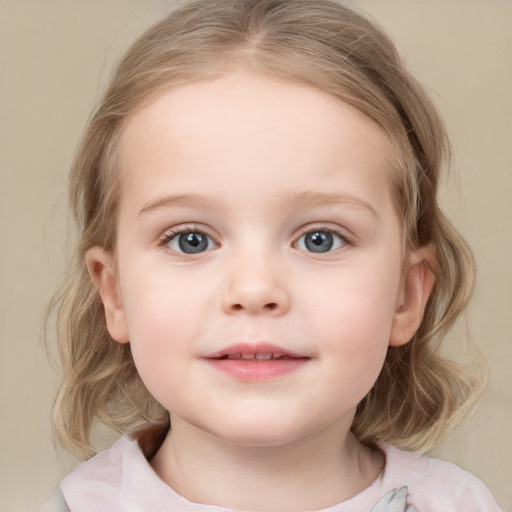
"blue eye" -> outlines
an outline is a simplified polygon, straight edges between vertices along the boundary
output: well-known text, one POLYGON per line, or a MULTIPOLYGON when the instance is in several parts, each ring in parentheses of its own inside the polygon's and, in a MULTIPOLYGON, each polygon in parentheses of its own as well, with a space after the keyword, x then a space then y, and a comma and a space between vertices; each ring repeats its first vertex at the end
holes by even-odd
POLYGON ((343 238, 343 237, 329 230, 313 230, 302 235, 295 244, 295 247, 304 251, 318 253, 324 253, 332 251, 341 247, 347 243, 343 238))
POLYGON ((180 233, 168 236, 165 245, 172 249, 172 250, 186 254, 196 254, 213 249, 216 245, 214 241, 205 233, 198 231, 188 231, 186 232, 180 233))

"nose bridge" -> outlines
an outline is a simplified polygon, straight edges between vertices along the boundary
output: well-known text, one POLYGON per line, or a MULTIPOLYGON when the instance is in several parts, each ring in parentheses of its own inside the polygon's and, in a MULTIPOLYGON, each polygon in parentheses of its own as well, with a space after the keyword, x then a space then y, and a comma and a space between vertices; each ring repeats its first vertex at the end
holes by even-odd
POLYGON ((289 309, 289 297, 283 281, 283 277, 280 271, 279 258, 269 245, 258 243, 254 240, 249 240, 232 250, 230 256, 226 261, 226 274, 227 278, 223 298, 223 307, 227 313, 264 314, 281 315, 289 309))

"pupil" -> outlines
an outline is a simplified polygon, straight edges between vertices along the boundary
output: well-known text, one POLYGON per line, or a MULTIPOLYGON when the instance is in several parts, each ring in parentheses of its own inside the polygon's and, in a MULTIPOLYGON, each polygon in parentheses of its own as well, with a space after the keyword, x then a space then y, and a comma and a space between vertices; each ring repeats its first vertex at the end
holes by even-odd
POLYGON ((181 250, 185 253, 192 254, 202 252, 207 249, 208 241, 206 236, 198 232, 191 232, 179 236, 179 245, 181 250))
POLYGON ((187 242, 194 247, 197 247, 200 243, 200 237, 194 234, 188 234, 186 237, 187 242))
POLYGON ((333 236, 331 233, 324 231, 318 231, 307 234, 305 238, 305 242, 306 248, 312 252, 318 252, 316 253, 326 252, 332 249, 333 243, 333 236))

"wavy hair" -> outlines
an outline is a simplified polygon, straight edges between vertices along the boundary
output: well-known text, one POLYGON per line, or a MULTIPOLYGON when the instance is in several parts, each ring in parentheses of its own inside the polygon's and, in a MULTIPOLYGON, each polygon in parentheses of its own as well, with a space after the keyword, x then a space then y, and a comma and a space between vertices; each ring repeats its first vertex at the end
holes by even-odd
POLYGON ((69 185, 70 201, 80 238, 67 279, 53 300, 49 311, 57 311, 58 344, 63 366, 63 381, 54 406, 53 424, 57 439, 70 452, 83 459, 95 453, 89 438, 95 417, 122 433, 146 420, 165 418, 166 412, 147 391, 136 370, 129 344, 117 344, 108 335, 100 296, 85 267, 85 251, 96 245, 115 251, 119 171, 116 166, 116 150, 120 134, 133 113, 160 92, 176 85, 222 74, 227 70, 243 68, 313 86, 358 109, 385 130, 394 148, 393 182, 395 206, 403 222, 404 250, 430 245, 437 256, 429 264, 437 279, 425 311, 423 322, 412 340, 403 346, 389 348, 382 372, 368 395, 359 404, 352 428, 362 443, 375 446, 387 441, 405 449, 426 449, 438 445, 449 429, 469 409, 479 379, 470 368, 455 364, 438 355, 439 344, 467 303, 473 289, 474 265, 469 247, 441 212, 436 195, 440 174, 449 161, 450 147, 444 126, 431 100, 405 67, 391 40, 367 18, 331 0, 190 0, 179 5, 167 17, 147 30, 129 49, 118 64, 106 92, 86 128, 72 166, 69 185))

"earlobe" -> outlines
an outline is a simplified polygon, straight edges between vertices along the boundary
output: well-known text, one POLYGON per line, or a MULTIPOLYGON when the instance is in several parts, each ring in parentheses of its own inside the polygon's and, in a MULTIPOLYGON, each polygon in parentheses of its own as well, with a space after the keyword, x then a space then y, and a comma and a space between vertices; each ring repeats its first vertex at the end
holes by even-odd
POLYGON ((435 277, 427 262, 432 262, 434 257, 432 249, 427 248, 421 248, 410 256, 409 261, 409 265, 403 280, 401 294, 396 308, 390 335, 389 346, 400 346, 410 341, 420 326, 423 319, 426 304, 434 286, 435 277))
POLYGON ((125 314, 119 287, 118 278, 116 274, 112 255, 100 247, 96 246, 88 250, 85 257, 88 270, 92 280, 96 285, 100 294, 104 307, 107 328, 112 338, 119 343, 125 343, 129 342, 128 332, 125 314))

